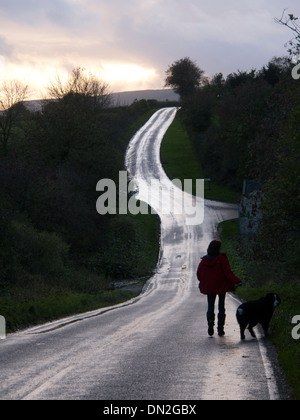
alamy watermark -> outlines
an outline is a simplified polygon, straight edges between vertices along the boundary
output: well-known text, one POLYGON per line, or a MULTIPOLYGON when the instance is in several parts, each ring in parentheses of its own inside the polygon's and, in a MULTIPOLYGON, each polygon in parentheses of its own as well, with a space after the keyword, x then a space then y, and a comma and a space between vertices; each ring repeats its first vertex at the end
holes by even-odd
POLYGON ((0 316, 0 340, 5 340, 6 338, 6 321, 4 317, 2 316, 0 316))
POLYGON ((120 171, 118 187, 112 179, 102 179, 97 183, 96 191, 101 192, 96 204, 97 211, 100 215, 113 214, 131 214, 135 215, 139 214, 180 215, 184 215, 187 225, 191 226, 202 224, 204 219, 204 179, 198 179, 194 181, 190 179, 184 180, 183 184, 178 178, 172 181, 153 178, 148 180, 140 179, 138 183, 134 180, 128 181, 128 176, 126 171, 120 171), (193 187, 194 185, 196 195, 193 197, 193 187))
POLYGON ((295 340, 299 340, 300 338, 300 315, 297 315, 293 317, 292 322, 293 325, 296 324, 292 331, 292 338, 295 340))
MULTIPOLYGON (((292 63, 297 65, 292 69, 292 75, 293 79, 298 80, 300 79, 300 53, 294 55, 292 59, 292 63)), ((300 339, 300 315, 297 315, 293 317, 292 322, 293 326, 294 324, 296 325, 292 330, 292 337, 295 341, 300 339)))
POLYGON ((292 63, 297 65, 292 69, 292 76, 294 80, 299 80, 300 78, 300 53, 295 55, 294 55, 292 59, 292 63))

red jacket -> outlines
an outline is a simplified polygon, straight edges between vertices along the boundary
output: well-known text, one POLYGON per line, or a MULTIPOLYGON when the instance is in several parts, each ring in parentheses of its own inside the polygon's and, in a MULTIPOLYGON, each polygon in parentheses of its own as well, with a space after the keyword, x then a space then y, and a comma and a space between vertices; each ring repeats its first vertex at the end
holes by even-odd
POLYGON ((200 283, 199 286, 201 293, 205 295, 224 294, 231 291, 235 290, 234 284, 240 284, 241 280, 231 271, 230 265, 226 254, 219 254, 218 256, 210 258, 209 256, 203 257, 197 271, 197 276, 200 283))

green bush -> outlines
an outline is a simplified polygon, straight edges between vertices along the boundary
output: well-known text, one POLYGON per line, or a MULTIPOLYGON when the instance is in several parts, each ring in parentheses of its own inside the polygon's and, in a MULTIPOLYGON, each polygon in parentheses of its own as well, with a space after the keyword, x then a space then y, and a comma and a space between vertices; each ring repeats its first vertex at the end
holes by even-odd
POLYGON ((21 266, 27 270, 30 274, 40 274, 53 276, 63 274, 66 269, 66 264, 68 257, 69 247, 61 238, 57 233, 51 233, 44 231, 40 232, 29 224, 14 221, 12 224, 13 235, 15 243, 14 242, 14 247, 18 255, 18 259, 21 266))

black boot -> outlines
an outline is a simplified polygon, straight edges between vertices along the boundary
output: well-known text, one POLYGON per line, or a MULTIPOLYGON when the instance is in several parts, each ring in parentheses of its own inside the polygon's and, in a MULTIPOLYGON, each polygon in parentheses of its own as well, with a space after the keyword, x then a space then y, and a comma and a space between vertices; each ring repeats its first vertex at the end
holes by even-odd
POLYGON ((226 316, 225 314, 218 314, 218 335, 221 337, 223 337, 225 334, 224 328, 226 316))
POLYGON ((214 334, 215 317, 215 314, 213 314, 207 313, 208 329, 208 334, 211 338, 214 334))

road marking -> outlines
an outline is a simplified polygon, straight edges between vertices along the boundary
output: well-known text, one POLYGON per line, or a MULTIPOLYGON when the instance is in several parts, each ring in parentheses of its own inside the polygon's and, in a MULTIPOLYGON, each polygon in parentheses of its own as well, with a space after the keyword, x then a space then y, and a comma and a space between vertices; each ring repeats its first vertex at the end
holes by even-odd
POLYGON ((24 397, 23 396, 22 400, 33 400, 35 399, 41 394, 45 391, 50 388, 57 382, 63 378, 68 372, 72 370, 74 366, 72 365, 65 368, 63 369, 33 391, 28 394, 24 397))
POLYGON ((279 393, 276 381, 276 377, 273 369, 272 364, 268 357, 267 352, 267 350, 265 346, 261 341, 262 337, 261 333, 258 331, 259 336, 258 337, 258 342, 259 348, 263 363, 265 371, 267 382, 270 398, 272 401, 281 399, 280 398, 279 393))

